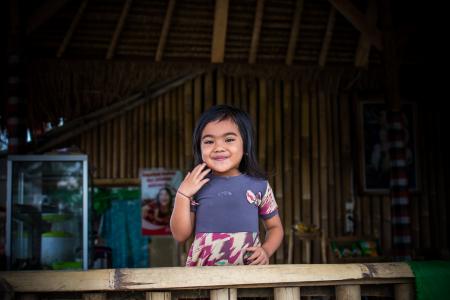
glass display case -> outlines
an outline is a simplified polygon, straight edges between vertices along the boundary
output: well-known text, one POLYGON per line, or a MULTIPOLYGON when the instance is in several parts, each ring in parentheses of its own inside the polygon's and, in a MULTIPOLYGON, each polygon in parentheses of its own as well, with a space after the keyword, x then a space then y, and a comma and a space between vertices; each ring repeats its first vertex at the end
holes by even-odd
POLYGON ((9 156, 7 162, 7 206, 6 245, 7 265, 9 270, 70 269, 88 269, 88 164, 86 155, 68 155, 56 154, 54 155, 17 155, 9 156))

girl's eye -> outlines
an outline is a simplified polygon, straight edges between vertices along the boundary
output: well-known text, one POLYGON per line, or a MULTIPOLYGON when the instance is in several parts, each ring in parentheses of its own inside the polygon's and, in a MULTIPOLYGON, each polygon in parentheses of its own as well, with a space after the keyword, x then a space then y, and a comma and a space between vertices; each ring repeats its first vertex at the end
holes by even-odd
POLYGON ((225 141, 228 143, 235 141, 235 139, 231 138, 227 138, 225 141))
POLYGON ((205 140, 204 142, 203 140, 203 144, 211 144, 214 142, 210 140, 205 140))

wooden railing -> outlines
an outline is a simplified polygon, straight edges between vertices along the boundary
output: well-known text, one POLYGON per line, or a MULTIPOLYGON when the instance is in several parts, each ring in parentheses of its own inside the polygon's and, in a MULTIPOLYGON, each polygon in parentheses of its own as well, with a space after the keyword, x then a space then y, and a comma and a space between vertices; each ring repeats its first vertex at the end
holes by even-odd
POLYGON ((363 296, 390 296, 400 300, 413 299, 414 289, 414 276, 407 263, 376 263, 372 264, 323 264, 289 265, 244 266, 151 268, 145 269, 111 269, 83 271, 20 271, 0 272, 0 278, 2 282, 4 299, 40 299, 65 298, 102 299, 106 299, 113 293, 143 293, 148 300, 166 300, 182 298, 209 298, 213 300, 234 300, 245 297, 268 297, 277 300, 298 300, 302 296, 334 296, 338 299, 359 299, 363 296))

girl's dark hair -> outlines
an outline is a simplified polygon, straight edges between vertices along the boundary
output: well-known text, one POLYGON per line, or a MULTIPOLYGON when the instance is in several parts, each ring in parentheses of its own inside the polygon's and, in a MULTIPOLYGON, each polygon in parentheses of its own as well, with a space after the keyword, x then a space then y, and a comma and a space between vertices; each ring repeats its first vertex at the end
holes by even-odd
POLYGON ((257 161, 256 156, 254 132, 251 120, 247 113, 237 108, 226 105, 218 105, 212 107, 201 115, 200 119, 197 122, 193 135, 193 142, 194 164, 197 165, 202 163, 201 144, 202 132, 209 122, 216 122, 226 120, 231 120, 238 126, 243 142, 243 146, 244 154, 239 166, 239 171, 253 177, 267 179, 265 172, 260 167, 257 161))

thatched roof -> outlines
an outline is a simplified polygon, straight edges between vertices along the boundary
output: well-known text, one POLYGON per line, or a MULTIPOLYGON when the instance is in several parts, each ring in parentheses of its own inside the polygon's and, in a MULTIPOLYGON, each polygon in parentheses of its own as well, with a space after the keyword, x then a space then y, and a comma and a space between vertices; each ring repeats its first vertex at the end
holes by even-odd
MULTIPOLYGON (((148 61, 213 61, 214 47, 224 47, 223 62, 238 62, 275 63, 325 65, 339 64, 366 65, 363 56, 368 54, 371 63, 380 63, 381 39, 380 30, 378 25, 380 15, 377 1, 360 0, 356 1, 298 0, 269 0, 263 1, 251 0, 209 1, 199 0, 103 0, 61 1, 45 0, 32 11, 27 28, 28 36, 28 46, 33 56, 50 58, 131 59, 142 59, 148 61), (225 33, 219 29, 225 25, 225 33), (220 41, 221 37, 225 39, 224 45, 220 41)), ((417 60, 416 47, 407 47, 412 33, 417 32, 417 27, 413 24, 416 11, 411 2, 393 1, 394 9, 401 6, 402 12, 394 16, 397 20, 399 32, 406 41, 402 48, 407 50, 402 56, 405 61, 417 60)))

